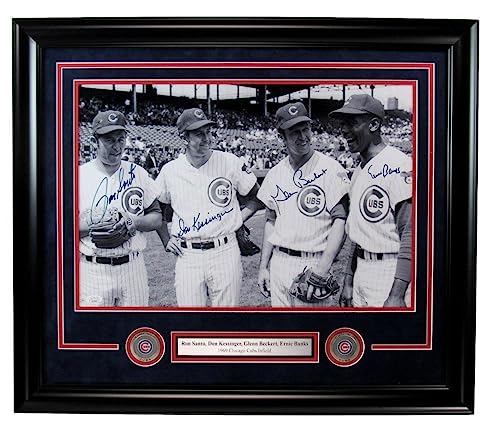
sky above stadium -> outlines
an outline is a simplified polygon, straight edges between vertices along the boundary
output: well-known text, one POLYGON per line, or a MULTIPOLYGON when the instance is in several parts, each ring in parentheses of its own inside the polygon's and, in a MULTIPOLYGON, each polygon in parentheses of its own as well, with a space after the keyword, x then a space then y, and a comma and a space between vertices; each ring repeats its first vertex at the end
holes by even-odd
MULTIPOLYGON (((376 85, 373 91, 373 96, 381 101, 388 110, 388 102, 389 98, 397 98, 398 108, 410 112, 412 111, 412 90, 411 86, 405 85, 376 85)), ((154 85, 160 95, 194 98, 196 92, 197 98, 203 99, 207 99, 207 85, 203 84, 195 85, 172 85, 172 89, 167 85, 154 85)), ((238 86, 239 88, 239 98, 252 98, 256 96, 256 89, 244 86, 228 85, 219 85, 219 99, 223 100, 232 99, 236 99, 238 95, 238 86)), ((311 88, 311 99, 323 99, 342 100, 342 85, 319 85, 311 88)), ((354 94, 365 93, 370 94, 371 90, 369 86, 363 85, 348 85, 346 88, 346 98, 354 94)), ((303 99, 307 99, 307 89, 279 97, 277 102, 286 102, 290 97, 292 100, 303 99)), ((117 84, 114 88, 118 91, 131 91, 131 85, 121 85, 117 84)), ((213 101, 217 96, 217 85, 210 85, 210 95, 213 101)), ((113 85, 87 85, 84 87, 111 89, 113 85)), ((142 85, 137 85, 135 90, 139 93, 145 92, 142 85)))

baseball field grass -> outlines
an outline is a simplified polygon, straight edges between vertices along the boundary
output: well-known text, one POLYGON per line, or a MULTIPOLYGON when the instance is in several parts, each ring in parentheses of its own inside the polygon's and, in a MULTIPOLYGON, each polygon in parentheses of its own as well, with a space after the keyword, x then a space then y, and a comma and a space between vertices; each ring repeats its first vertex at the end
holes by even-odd
MULTIPOLYGON (((165 306, 176 307, 176 301, 174 283, 175 262, 176 258, 173 254, 165 252, 161 242, 156 232, 146 233, 148 240, 148 245, 144 253, 148 274, 150 293, 150 306, 165 306)), ((270 299, 265 297, 260 293, 257 282, 260 254, 248 257, 242 257, 243 277, 240 302, 241 307, 270 307, 270 299)), ((265 219, 264 211, 260 211, 245 223, 251 232, 250 237, 258 246, 262 245, 263 231, 265 219)), ((342 274, 345 264, 347 253, 347 246, 345 244, 332 267, 332 271, 338 282, 342 285, 342 274)), ((334 297, 330 298, 330 306, 338 306, 339 293, 334 297)))

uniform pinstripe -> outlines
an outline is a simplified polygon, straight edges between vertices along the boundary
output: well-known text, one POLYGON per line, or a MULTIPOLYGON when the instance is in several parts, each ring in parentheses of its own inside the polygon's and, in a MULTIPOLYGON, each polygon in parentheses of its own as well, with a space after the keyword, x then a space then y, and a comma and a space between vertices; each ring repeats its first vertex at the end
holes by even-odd
POLYGON ((184 247, 184 256, 177 258, 175 282, 178 306, 238 306, 241 283, 241 262, 239 249, 234 233, 242 224, 242 217, 236 194, 247 195, 256 183, 255 174, 245 171, 241 161, 234 155, 218 151, 213 151, 207 162, 199 168, 192 166, 184 154, 164 166, 156 181, 160 193, 159 200, 165 203, 170 203, 174 211, 170 234, 190 242, 202 242, 213 241, 217 247, 209 250, 198 250, 184 247))
POLYGON ((271 301, 273 306, 288 307, 292 305, 291 300, 287 293, 292 280, 306 265, 313 266, 318 262, 326 246, 329 232, 333 223, 330 212, 349 190, 349 180, 346 172, 336 160, 315 151, 309 160, 297 170, 293 170, 288 156, 269 171, 258 193, 258 198, 270 209, 277 213, 273 231, 268 241, 276 247, 284 247, 307 253, 307 257, 294 257, 280 252, 275 247, 271 260, 270 271, 271 301))
MULTIPOLYGON (((134 237, 124 243, 119 247, 111 249, 96 248, 89 236, 81 238, 79 246, 81 255, 80 292, 80 306, 147 306, 149 297, 147 274, 142 253, 146 245, 146 239, 143 233, 138 231, 134 237), (119 265, 102 264, 88 261, 86 257, 120 257, 130 254, 130 262, 119 265)), ((110 176, 101 171, 94 160, 81 166, 79 170, 79 205, 81 215, 93 222, 97 223, 107 208, 115 207, 122 213, 126 212, 132 215, 143 215, 145 208, 151 206, 157 195, 156 186, 145 170, 134 164, 126 161, 122 161, 119 169, 110 176)))
MULTIPOLYGON (((412 192, 411 174, 412 170, 412 159, 402 152, 390 146, 386 146, 381 152, 367 162, 364 167, 358 166, 353 174, 350 195, 351 206, 346 225, 346 231, 350 239, 360 246, 364 250, 371 253, 385 253, 386 257, 382 260, 367 260, 363 258, 357 258, 358 263, 353 282, 353 302, 361 305, 382 306, 390 291, 394 277, 400 243, 399 235, 395 221, 395 208, 398 203, 411 198, 412 192)), ((407 296, 411 290, 406 291, 407 296)))

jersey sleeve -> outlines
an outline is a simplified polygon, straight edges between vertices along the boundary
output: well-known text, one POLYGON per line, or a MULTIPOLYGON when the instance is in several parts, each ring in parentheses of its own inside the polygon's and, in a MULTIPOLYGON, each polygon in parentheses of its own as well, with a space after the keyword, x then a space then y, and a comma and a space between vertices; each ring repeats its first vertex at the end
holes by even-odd
POLYGON ((262 184, 257 193, 257 198, 268 208, 276 212, 277 210, 276 203, 271 196, 272 181, 271 179, 272 175, 272 171, 269 171, 264 179, 262 184))
POLYGON ((166 204, 170 204, 171 202, 170 194, 168 189, 167 174, 167 164, 161 170, 158 176, 154 182, 158 195, 157 197, 159 201, 166 204))
POLYGON ((158 188, 154 181, 142 167, 138 167, 140 175, 141 182, 140 186, 144 192, 144 208, 150 207, 154 201, 158 198, 159 192, 158 188))
POLYGON ((339 203, 344 196, 349 193, 350 186, 350 182, 347 171, 336 161, 332 159, 330 168, 331 172, 326 193, 326 207, 329 213, 331 212, 335 206, 339 203))
POLYGON ((234 175, 234 181, 236 190, 243 196, 247 195, 253 187, 257 181, 256 177, 244 163, 244 162, 239 159, 233 155, 230 155, 234 157, 233 164, 235 164, 234 175))
POLYGON ((390 203, 392 210, 395 210, 397 204, 412 197, 412 160, 408 157, 405 154, 403 160, 400 165, 401 169, 399 174, 391 176, 390 183, 390 203))

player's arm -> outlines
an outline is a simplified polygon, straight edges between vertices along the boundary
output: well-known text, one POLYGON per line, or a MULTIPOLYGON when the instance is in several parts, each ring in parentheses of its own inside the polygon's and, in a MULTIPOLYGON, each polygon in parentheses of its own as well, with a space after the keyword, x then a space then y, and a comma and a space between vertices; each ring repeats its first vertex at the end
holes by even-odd
POLYGON ((86 213, 80 213, 80 217, 79 228, 80 239, 88 236, 89 234, 89 227, 87 219, 86 213))
POLYGON ((162 219, 160 206, 159 202, 156 198, 149 207, 144 210, 144 215, 139 216, 129 215, 138 231, 147 232, 157 230, 161 225, 162 219))
POLYGON ((352 307, 353 287, 353 276, 355 272, 357 264, 356 247, 356 243, 349 240, 348 243, 348 250, 346 263, 346 267, 344 273, 344 280, 343 287, 339 302, 341 306, 348 307, 352 307))
POLYGON ((264 228, 263 242, 261 252, 261 257, 259 266, 258 283, 261 293, 268 298, 270 295, 270 279, 268 266, 271 258, 274 246, 268 241, 274 229, 274 224, 276 219, 276 215, 274 211, 266 207, 266 220, 264 228))
POLYGON ((263 203, 257 198, 257 194, 259 190, 259 185, 256 181, 255 184, 246 196, 248 200, 245 206, 241 211, 243 223, 247 220, 259 210, 265 207, 263 203))
POLYGON ((384 304, 384 307, 402 307, 406 306, 404 300, 407 289, 411 280, 411 221, 412 207, 411 198, 397 204, 395 210, 395 220, 400 238, 400 244, 394 280, 391 290, 387 299, 384 304))
POLYGON ((330 212, 333 222, 332 226, 328 235, 326 247, 322 255, 320 260, 316 266, 314 272, 323 275, 328 273, 335 259, 343 246, 345 239, 345 222, 347 218, 348 210, 348 195, 346 194, 330 212))

